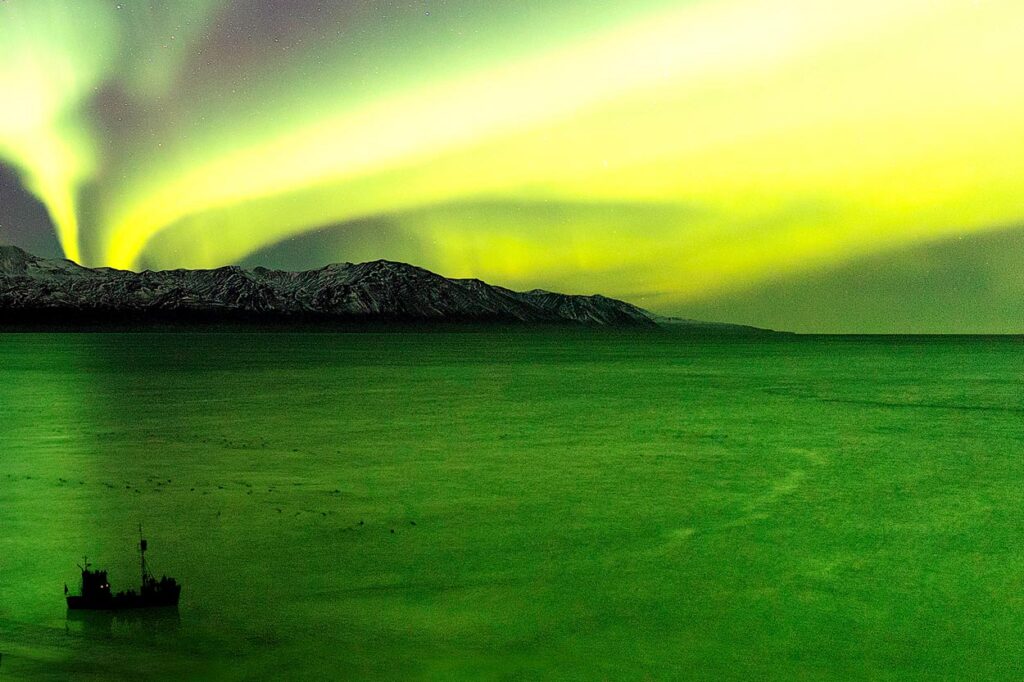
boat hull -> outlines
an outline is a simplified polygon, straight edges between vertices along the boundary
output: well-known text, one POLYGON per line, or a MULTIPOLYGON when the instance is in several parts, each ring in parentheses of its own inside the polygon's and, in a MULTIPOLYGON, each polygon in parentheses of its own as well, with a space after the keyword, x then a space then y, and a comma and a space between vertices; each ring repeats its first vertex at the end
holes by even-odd
POLYGON ((176 607, 180 598, 180 589, 156 594, 122 594, 112 595, 106 598, 89 598, 71 595, 66 598, 68 610, 90 610, 113 611, 137 609, 176 607))

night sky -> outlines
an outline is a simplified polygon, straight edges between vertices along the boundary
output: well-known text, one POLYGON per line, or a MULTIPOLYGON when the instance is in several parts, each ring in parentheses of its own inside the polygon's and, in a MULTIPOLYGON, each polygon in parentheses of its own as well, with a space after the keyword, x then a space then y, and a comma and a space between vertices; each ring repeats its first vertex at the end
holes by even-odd
POLYGON ((504 286, 612 295, 663 313, 806 331, 1024 332, 1024 180, 1023 4, 1017 0, 689 0, 355 1, 279 0, 0 0, 0 238, 38 253, 122 268, 210 267, 238 263, 296 269, 378 258, 410 261, 449 276, 478 277, 504 286))

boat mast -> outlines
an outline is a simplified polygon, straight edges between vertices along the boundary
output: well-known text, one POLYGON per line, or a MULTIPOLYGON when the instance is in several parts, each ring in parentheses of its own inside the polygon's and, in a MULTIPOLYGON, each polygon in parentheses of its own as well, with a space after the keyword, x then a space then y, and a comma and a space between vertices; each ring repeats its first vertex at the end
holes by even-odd
POLYGON ((142 526, 140 522, 139 527, 140 541, 139 545, 140 551, 140 559, 141 569, 142 585, 146 584, 146 578, 148 574, 145 557, 145 553, 147 549, 147 542, 143 536, 142 526))

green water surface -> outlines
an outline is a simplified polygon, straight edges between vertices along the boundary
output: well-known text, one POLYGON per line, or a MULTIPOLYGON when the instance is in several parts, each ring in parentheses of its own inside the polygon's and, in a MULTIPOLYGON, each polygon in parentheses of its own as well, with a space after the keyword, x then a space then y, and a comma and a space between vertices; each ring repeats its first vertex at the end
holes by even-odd
POLYGON ((1020 679, 1024 669, 1024 343, 1014 338, 702 340, 660 334, 438 333, 393 334, 196 334, 0 335, 0 679, 936 679, 1020 679), (67 620, 62 585, 75 587, 82 554, 109 570, 115 591, 137 583, 137 524, 146 528, 154 572, 176 576, 185 586, 177 619, 67 620))

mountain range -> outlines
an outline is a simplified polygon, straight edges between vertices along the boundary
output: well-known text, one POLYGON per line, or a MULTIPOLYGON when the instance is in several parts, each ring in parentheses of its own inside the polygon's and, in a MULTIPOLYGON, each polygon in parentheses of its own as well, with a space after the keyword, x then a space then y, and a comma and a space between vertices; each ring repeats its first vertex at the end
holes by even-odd
POLYGON ((356 264, 341 263, 301 272, 230 266, 207 270, 130 271, 85 267, 68 260, 38 258, 16 247, 0 245, 0 326, 31 324, 67 326, 122 324, 258 323, 327 325, 373 323, 490 323, 652 328, 667 325, 675 328, 690 327, 695 331, 755 332, 753 328, 661 318, 632 304, 599 295, 569 295, 540 290, 517 292, 475 279, 449 279, 419 267, 383 260, 356 264))

